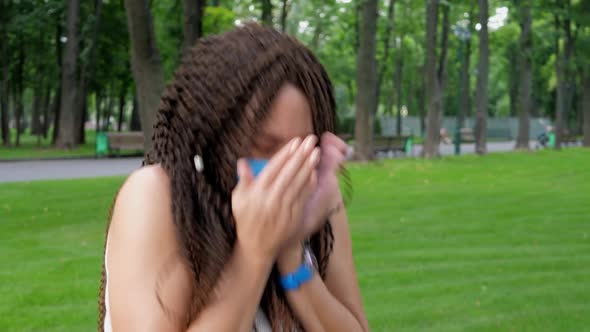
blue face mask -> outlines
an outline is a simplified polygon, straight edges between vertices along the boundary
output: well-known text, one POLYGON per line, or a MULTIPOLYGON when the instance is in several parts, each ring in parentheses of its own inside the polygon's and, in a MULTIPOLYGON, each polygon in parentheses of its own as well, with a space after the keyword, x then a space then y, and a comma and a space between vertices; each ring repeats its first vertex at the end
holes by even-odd
MULTIPOLYGON (((251 169, 254 176, 256 178, 268 163, 270 161, 266 159, 247 159, 247 161, 251 169)), ((237 178, 239 181, 239 176, 237 178)))
POLYGON ((257 177, 267 164, 268 164, 269 160, 265 159, 248 159, 248 163, 250 167, 252 170, 254 177, 257 177))

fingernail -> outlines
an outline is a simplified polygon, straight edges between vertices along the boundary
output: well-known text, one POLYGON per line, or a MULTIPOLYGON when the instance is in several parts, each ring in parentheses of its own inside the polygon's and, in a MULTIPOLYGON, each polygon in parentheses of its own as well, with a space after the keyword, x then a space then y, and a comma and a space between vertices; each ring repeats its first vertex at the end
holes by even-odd
POLYGON ((315 144, 315 137, 316 136, 312 135, 306 138, 304 147, 305 151, 309 151, 315 144))
POLYGON ((310 162, 312 166, 315 166, 319 160, 320 154, 319 148, 315 148, 310 157, 310 162))
POLYGON ((296 149, 298 146, 300 142, 300 138, 298 136, 291 141, 289 149, 289 153, 293 153, 296 149))

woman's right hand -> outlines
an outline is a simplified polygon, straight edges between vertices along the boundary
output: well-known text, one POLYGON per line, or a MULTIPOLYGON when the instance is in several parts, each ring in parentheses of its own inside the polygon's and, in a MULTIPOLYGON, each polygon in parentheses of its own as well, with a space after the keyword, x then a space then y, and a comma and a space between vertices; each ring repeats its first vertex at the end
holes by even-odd
POLYGON ((237 237, 236 245, 240 246, 252 259, 263 260, 260 262, 273 262, 282 246, 296 231, 300 224, 304 206, 314 191, 317 183, 316 167, 320 158, 319 149, 314 147, 317 141, 317 137, 310 135, 302 143, 299 137, 292 140, 279 150, 259 175, 255 179, 245 159, 238 160, 238 174, 240 179, 232 194, 232 212, 236 223, 237 237))

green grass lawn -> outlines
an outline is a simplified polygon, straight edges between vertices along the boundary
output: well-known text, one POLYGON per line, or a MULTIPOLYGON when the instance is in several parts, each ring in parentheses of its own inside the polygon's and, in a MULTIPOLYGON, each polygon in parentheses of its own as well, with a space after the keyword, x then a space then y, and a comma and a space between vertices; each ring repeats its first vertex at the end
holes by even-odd
MULTIPOLYGON (((590 150, 568 149, 561 152, 515 153, 454 157, 434 161, 416 160, 394 160, 366 165, 354 164, 349 166, 354 184, 354 196, 348 211, 353 237, 356 266, 366 311, 373 331, 590 331, 590 150)), ((98 284, 107 211, 115 193, 123 178, 0 184, 0 331, 89 331, 95 328, 98 284)))

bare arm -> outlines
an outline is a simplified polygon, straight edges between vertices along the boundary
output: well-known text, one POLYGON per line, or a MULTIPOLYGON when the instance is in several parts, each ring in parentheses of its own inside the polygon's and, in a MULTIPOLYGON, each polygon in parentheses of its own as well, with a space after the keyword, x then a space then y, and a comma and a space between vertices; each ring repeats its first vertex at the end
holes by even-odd
MULTIPOLYGON (((331 218, 335 241, 333 251, 328 264, 325 283, 317 273, 311 281, 303 285, 297 290, 287 292, 287 298, 297 317, 307 331, 369 331, 369 327, 363 310, 361 297, 354 268, 350 233, 345 210, 343 208, 331 218)), ((295 246, 281 255, 278 262, 281 274, 290 273, 297 269, 301 263, 301 246, 295 246)))
MULTIPOLYGON (((155 166, 135 172, 122 188, 115 207, 108 242, 109 249, 108 254, 110 309, 113 331, 181 331, 184 324, 181 319, 189 310, 192 281, 188 270, 182 260, 175 234, 170 207, 170 199, 167 176, 159 167, 155 166), (157 302, 156 289, 161 297, 164 308, 157 302)), ((245 255, 238 242, 220 280, 214 298, 190 326, 189 331, 250 331, 259 302, 271 268, 271 262, 255 261, 245 255)))

